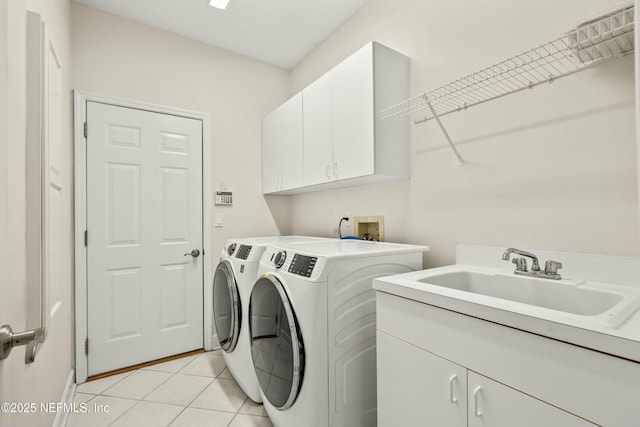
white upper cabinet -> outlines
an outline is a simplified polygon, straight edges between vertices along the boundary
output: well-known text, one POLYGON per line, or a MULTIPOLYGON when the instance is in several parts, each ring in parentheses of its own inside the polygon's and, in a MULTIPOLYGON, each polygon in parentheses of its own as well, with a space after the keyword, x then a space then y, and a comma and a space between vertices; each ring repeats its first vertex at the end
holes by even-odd
POLYGON ((374 160, 374 120, 375 114, 373 100, 373 50, 370 44, 352 55, 303 91, 304 127, 304 153, 305 185, 313 185, 337 180, 367 176, 375 173, 374 160))
MULTIPOLYGON (((409 93, 409 58, 376 42, 371 42, 329 71, 302 91, 302 136, 300 144, 303 155, 303 181, 297 186, 273 184, 274 175, 269 173, 264 175, 263 189, 264 193, 291 194, 325 188, 333 188, 393 179, 408 178, 410 174, 410 128, 408 116, 381 121, 377 116, 378 110, 406 99, 409 93)), ((276 144, 272 140, 280 131, 275 130, 263 133, 263 161, 274 155, 269 152, 276 144)), ((284 105, 264 118, 263 129, 279 125, 272 118, 284 105)), ((293 160, 288 156, 282 159, 283 164, 293 160)), ((269 166, 263 165, 264 171, 269 171, 269 166)))
POLYGON ((264 117, 262 125, 262 137, 263 141, 262 154, 263 178, 263 193, 274 193, 300 187, 303 183, 302 106, 302 94, 299 93, 287 101, 271 113, 264 117))

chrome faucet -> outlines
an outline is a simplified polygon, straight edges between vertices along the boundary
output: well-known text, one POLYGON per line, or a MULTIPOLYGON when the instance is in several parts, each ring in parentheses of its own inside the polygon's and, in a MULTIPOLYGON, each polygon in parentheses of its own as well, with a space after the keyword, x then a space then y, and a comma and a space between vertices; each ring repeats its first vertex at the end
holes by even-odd
MULTIPOLYGON (((515 253, 519 255, 528 257, 532 259, 533 263, 531 269, 533 271, 540 271, 539 262, 537 256, 529 252, 528 252, 514 248, 509 248, 505 250, 502 256, 502 259, 508 261, 512 253, 515 253)), ((516 267, 521 267, 521 265, 524 265, 524 268, 517 268, 517 270, 523 271, 527 272, 526 264, 526 259, 521 259, 525 261, 523 264, 520 260, 518 262, 519 258, 515 258, 512 262, 518 266, 516 267)))
POLYGON ((561 275, 557 273, 558 269, 562 268, 562 263, 551 260, 546 261, 545 266, 545 270, 541 272, 537 256, 529 252, 528 252, 514 248, 507 248, 502 255, 502 259, 507 261, 510 259, 510 255, 513 253, 524 256, 512 259, 512 261, 517 266, 513 274, 557 280, 561 279, 561 275), (531 271, 527 269, 527 259, 522 257, 527 257, 532 259, 531 271))

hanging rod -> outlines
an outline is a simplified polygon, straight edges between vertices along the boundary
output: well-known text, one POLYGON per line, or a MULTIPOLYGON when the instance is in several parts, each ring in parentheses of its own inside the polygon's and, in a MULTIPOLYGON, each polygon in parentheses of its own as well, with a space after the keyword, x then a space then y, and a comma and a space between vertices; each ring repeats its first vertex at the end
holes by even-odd
POLYGON ((634 5, 584 23, 560 37, 498 63, 392 106, 380 111, 379 116, 382 120, 397 116, 414 115, 414 123, 418 124, 526 89, 570 75, 588 68, 594 65, 612 60, 634 51, 634 5))

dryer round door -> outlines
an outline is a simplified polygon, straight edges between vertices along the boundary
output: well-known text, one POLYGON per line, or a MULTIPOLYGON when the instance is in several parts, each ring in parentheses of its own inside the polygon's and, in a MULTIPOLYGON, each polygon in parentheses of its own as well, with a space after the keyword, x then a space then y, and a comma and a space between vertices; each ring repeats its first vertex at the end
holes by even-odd
POLYGON ((298 396, 303 379, 305 358, 302 338, 297 320, 293 308, 282 284, 274 275, 264 275, 255 282, 251 295, 250 304, 251 317, 250 321, 251 349, 254 366, 260 386, 267 400, 277 409, 284 410, 292 406, 298 396))
POLYGON ((215 272, 213 282, 213 315, 215 327, 219 342, 223 350, 228 353, 233 352, 237 344, 241 325, 241 303, 235 277, 231 263, 227 260, 223 260, 218 265, 215 272))

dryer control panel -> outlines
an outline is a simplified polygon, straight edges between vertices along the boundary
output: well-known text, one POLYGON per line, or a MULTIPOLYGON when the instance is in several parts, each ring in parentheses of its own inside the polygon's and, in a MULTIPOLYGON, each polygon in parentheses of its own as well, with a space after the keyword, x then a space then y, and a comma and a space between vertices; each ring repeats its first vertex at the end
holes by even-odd
POLYGON ((289 267, 288 272, 306 277, 310 277, 317 262, 317 257, 311 257, 299 254, 295 254, 292 259, 289 267))
POLYGON ((252 248, 252 246, 246 245, 240 245, 240 246, 235 257, 239 259, 247 260, 252 248))

